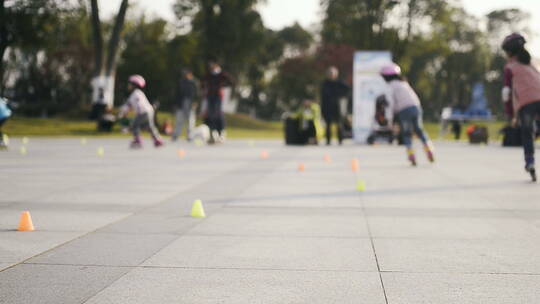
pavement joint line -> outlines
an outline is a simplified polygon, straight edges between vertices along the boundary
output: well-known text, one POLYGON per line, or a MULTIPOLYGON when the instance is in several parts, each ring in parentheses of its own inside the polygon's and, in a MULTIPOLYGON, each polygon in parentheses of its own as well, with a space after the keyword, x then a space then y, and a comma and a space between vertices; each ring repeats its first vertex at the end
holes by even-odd
MULTIPOLYGON (((373 236, 369 222, 369 219, 366 213, 365 206, 365 202, 364 204, 362 193, 358 193, 358 197, 360 201, 362 207, 363 215, 364 220, 368 234, 372 250, 376 264, 380 282, 384 297, 385 303, 389 304, 385 286, 378 257, 377 255, 375 246, 373 236)), ((354 174, 356 178, 357 181, 359 177, 359 175, 356 171, 354 174)))
POLYGON ((355 270, 333 269, 319 269, 297 268, 268 268, 246 267, 206 267, 184 266, 165 266, 143 265, 113 265, 91 264, 54 263, 32 262, 24 263, 24 265, 58 266, 87 267, 112 268, 129 268, 133 270, 138 269, 174 269, 197 270, 227 270, 250 271, 280 271, 303 272, 329 272, 352 273, 376 273, 376 271, 355 270))
POLYGON ((370 238, 367 236, 335 236, 301 235, 262 235, 264 234, 259 235, 239 234, 213 234, 191 233, 187 232, 182 236, 189 237, 218 237, 241 238, 254 238, 269 239, 273 238, 278 239, 352 239, 365 240, 370 238))

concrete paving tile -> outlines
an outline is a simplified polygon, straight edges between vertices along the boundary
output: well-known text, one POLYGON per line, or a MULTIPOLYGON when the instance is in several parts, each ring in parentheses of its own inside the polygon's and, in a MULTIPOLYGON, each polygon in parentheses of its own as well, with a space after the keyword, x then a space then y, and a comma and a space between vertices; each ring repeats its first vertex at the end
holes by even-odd
POLYGON ((22 264, 0 272, 0 303, 5 304, 23 304, 32 303, 39 304, 82 303, 87 299, 109 285, 130 270, 130 268, 124 267, 99 267, 77 266, 53 265, 32 265, 22 264))
MULTIPOLYGON (((85 231, 91 231, 121 219, 129 215, 129 213, 119 212, 102 212, 80 211, 53 210, 50 207, 48 210, 40 209, 34 210, 30 210, 33 223, 35 228, 39 231, 54 231, 58 232, 85 231)), ((17 229, 21 212, 26 209, 11 209, 12 207, 4 209, 0 216, 0 230, 17 229)))
MULTIPOLYGON (((323 214, 310 212, 310 210, 302 209, 302 213, 295 212, 287 213, 280 210, 281 214, 265 212, 263 208, 259 214, 251 214, 239 210, 238 214, 220 213, 212 216, 189 231, 189 234, 216 235, 237 235, 260 236, 294 236, 357 237, 369 237, 366 223, 362 214, 358 212, 337 214, 323 214)), ((243 209, 241 208, 228 208, 231 209, 243 209)))
POLYGON ((144 263, 145 266, 175 267, 235 268, 320 270, 342 270, 373 271, 377 270, 371 244, 369 239, 304 238, 252 237, 237 237, 183 236, 166 247, 144 263))
POLYGON ((246 304, 263 303, 267 304, 276 303, 306 303, 319 304, 338 303, 342 304, 351 303, 360 303, 380 304, 385 303, 378 273, 340 272, 284 271, 267 270, 263 271, 233 270, 218 270, 202 269, 196 270, 163 268, 165 269, 140 268, 131 272, 89 300, 86 304, 113 304, 124 303, 139 304, 184 303, 199 303, 246 304))
POLYGON ((525 240, 454 240, 432 239, 373 239, 381 271, 421 272, 502 273, 540 274, 540 245, 536 236, 525 240))
POLYGON ((457 303, 464 304, 512 304, 537 303, 540 296, 540 275, 490 274, 456 274, 434 273, 383 273, 383 279, 388 300, 388 304, 453 304, 457 303))
POLYGON ((0 231, 0 262, 15 263, 21 262, 25 260, 57 246, 67 242, 75 238, 81 234, 76 232, 44 232, 38 231, 32 232, 0 231))
MULTIPOLYGON (((179 213, 175 215, 171 214, 153 213, 143 212, 128 217, 120 221, 107 226, 99 230, 99 232, 112 233, 146 234, 173 234, 185 232, 201 222, 199 220, 179 213)), ((190 211, 187 207, 186 210, 190 211)))
POLYGON ((485 218, 467 218, 465 214, 460 217, 452 216, 448 219, 443 215, 440 217, 388 217, 375 216, 369 217, 369 224, 373 237, 380 238, 423 238, 432 239, 436 238, 443 239, 514 239, 518 238, 525 239, 529 239, 535 234, 540 237, 540 230, 534 228, 532 224, 522 219, 493 219, 488 216, 485 218))
POLYGON ((133 266, 138 265, 164 247, 179 236, 168 234, 161 234, 157 235, 147 234, 145 235, 97 233, 92 233, 29 260, 27 263, 49 264, 72 265, 133 266))

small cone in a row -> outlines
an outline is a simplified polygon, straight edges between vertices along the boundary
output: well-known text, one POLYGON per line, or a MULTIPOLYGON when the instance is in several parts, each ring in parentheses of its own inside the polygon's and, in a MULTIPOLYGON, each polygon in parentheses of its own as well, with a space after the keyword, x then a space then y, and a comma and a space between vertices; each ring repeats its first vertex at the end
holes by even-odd
POLYGON ((323 160, 324 158, 324 161, 328 163, 332 162, 332 160, 330 156, 331 155, 325 154, 323 160))
POLYGON ((25 146, 21 146, 19 151, 21 155, 26 155, 28 152, 26 147, 25 146))
POLYGON ((84 137, 80 139, 80 143, 83 147, 84 146, 87 144, 87 139, 84 137))
POLYGON ((268 159, 269 157, 269 153, 266 151, 262 151, 260 155, 260 158, 263 159, 268 159))
POLYGON ((31 216, 29 212, 30 211, 24 211, 21 215, 19 225, 17 230, 22 232, 33 231, 35 230, 32 221, 31 216))
POLYGON ((298 167, 298 171, 300 172, 304 172, 305 170, 305 165, 303 163, 299 163, 298 167))
POLYGON ((359 192, 365 192, 366 188, 366 185, 364 180, 358 180, 357 183, 357 187, 356 187, 359 192))
POLYGON ((351 161, 351 169, 353 172, 357 172, 359 169, 359 160, 357 158, 353 158, 351 161))
POLYGON ((181 159, 185 157, 186 153, 187 152, 183 149, 179 149, 177 152, 179 158, 181 158, 181 159))
POLYGON ((99 147, 96 152, 99 157, 103 157, 105 153, 105 149, 103 147, 99 147))
POLYGON ((195 201, 192 206, 191 213, 191 217, 198 218, 202 218, 206 217, 204 209, 201 200, 195 200, 195 201))

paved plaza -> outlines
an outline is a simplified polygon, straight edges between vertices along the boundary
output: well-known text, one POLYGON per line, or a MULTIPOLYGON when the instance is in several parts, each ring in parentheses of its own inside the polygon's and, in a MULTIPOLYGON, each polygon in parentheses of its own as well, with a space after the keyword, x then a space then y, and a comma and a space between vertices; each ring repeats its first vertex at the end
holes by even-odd
POLYGON ((406 162, 404 148, 395 146, 288 147, 277 141, 233 140, 224 145, 210 147, 184 143, 159 149, 128 150, 128 139, 89 138, 84 145, 79 138, 49 139, 30 138, 23 156, 21 139, 12 139, 10 151, 0 153, 0 304, 73 304, 78 303, 103 304, 223 303, 238 304, 269 303, 466 304, 527 304, 540 302, 540 184, 532 184, 522 168, 521 149, 469 145, 464 143, 437 143, 437 164, 429 165, 419 149, 419 167, 411 168, 406 162), (30 211, 36 232, 16 232, 21 211, 30 211), (197 198, 203 202, 207 217, 200 219, 189 217, 192 204, 197 198), (355 173, 351 169, 352 158, 359 158, 359 170, 355 173), (365 181, 365 192, 357 191, 357 180, 365 181), (186 150, 182 158, 177 153, 180 147, 186 150), (260 158, 263 151, 268 153, 268 159, 260 158), (297 170, 301 162, 305 171, 297 170))

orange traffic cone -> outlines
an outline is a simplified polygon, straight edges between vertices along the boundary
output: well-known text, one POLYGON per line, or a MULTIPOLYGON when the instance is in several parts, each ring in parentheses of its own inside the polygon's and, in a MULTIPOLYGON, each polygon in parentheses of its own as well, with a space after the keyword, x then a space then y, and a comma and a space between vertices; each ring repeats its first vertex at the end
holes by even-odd
POLYGON ((351 168, 353 172, 357 172, 359 168, 359 162, 357 158, 353 158, 351 162, 351 168))
POLYGON ((331 157, 327 154, 325 154, 324 157, 324 161, 328 163, 330 163, 332 161, 331 157))
POLYGON ((305 165, 303 163, 299 163, 298 167, 298 171, 301 172, 305 171, 305 165))
POLYGON ((267 151, 262 151, 260 156, 262 160, 263 159, 268 159, 269 155, 267 151))
POLYGON ((177 153, 179 157, 179 158, 183 158, 184 157, 186 153, 184 149, 179 149, 177 152, 177 153))
POLYGON ((17 230, 20 231, 33 231, 35 230, 32 222, 31 216, 29 212, 30 211, 25 211, 21 214, 19 226, 17 230))

